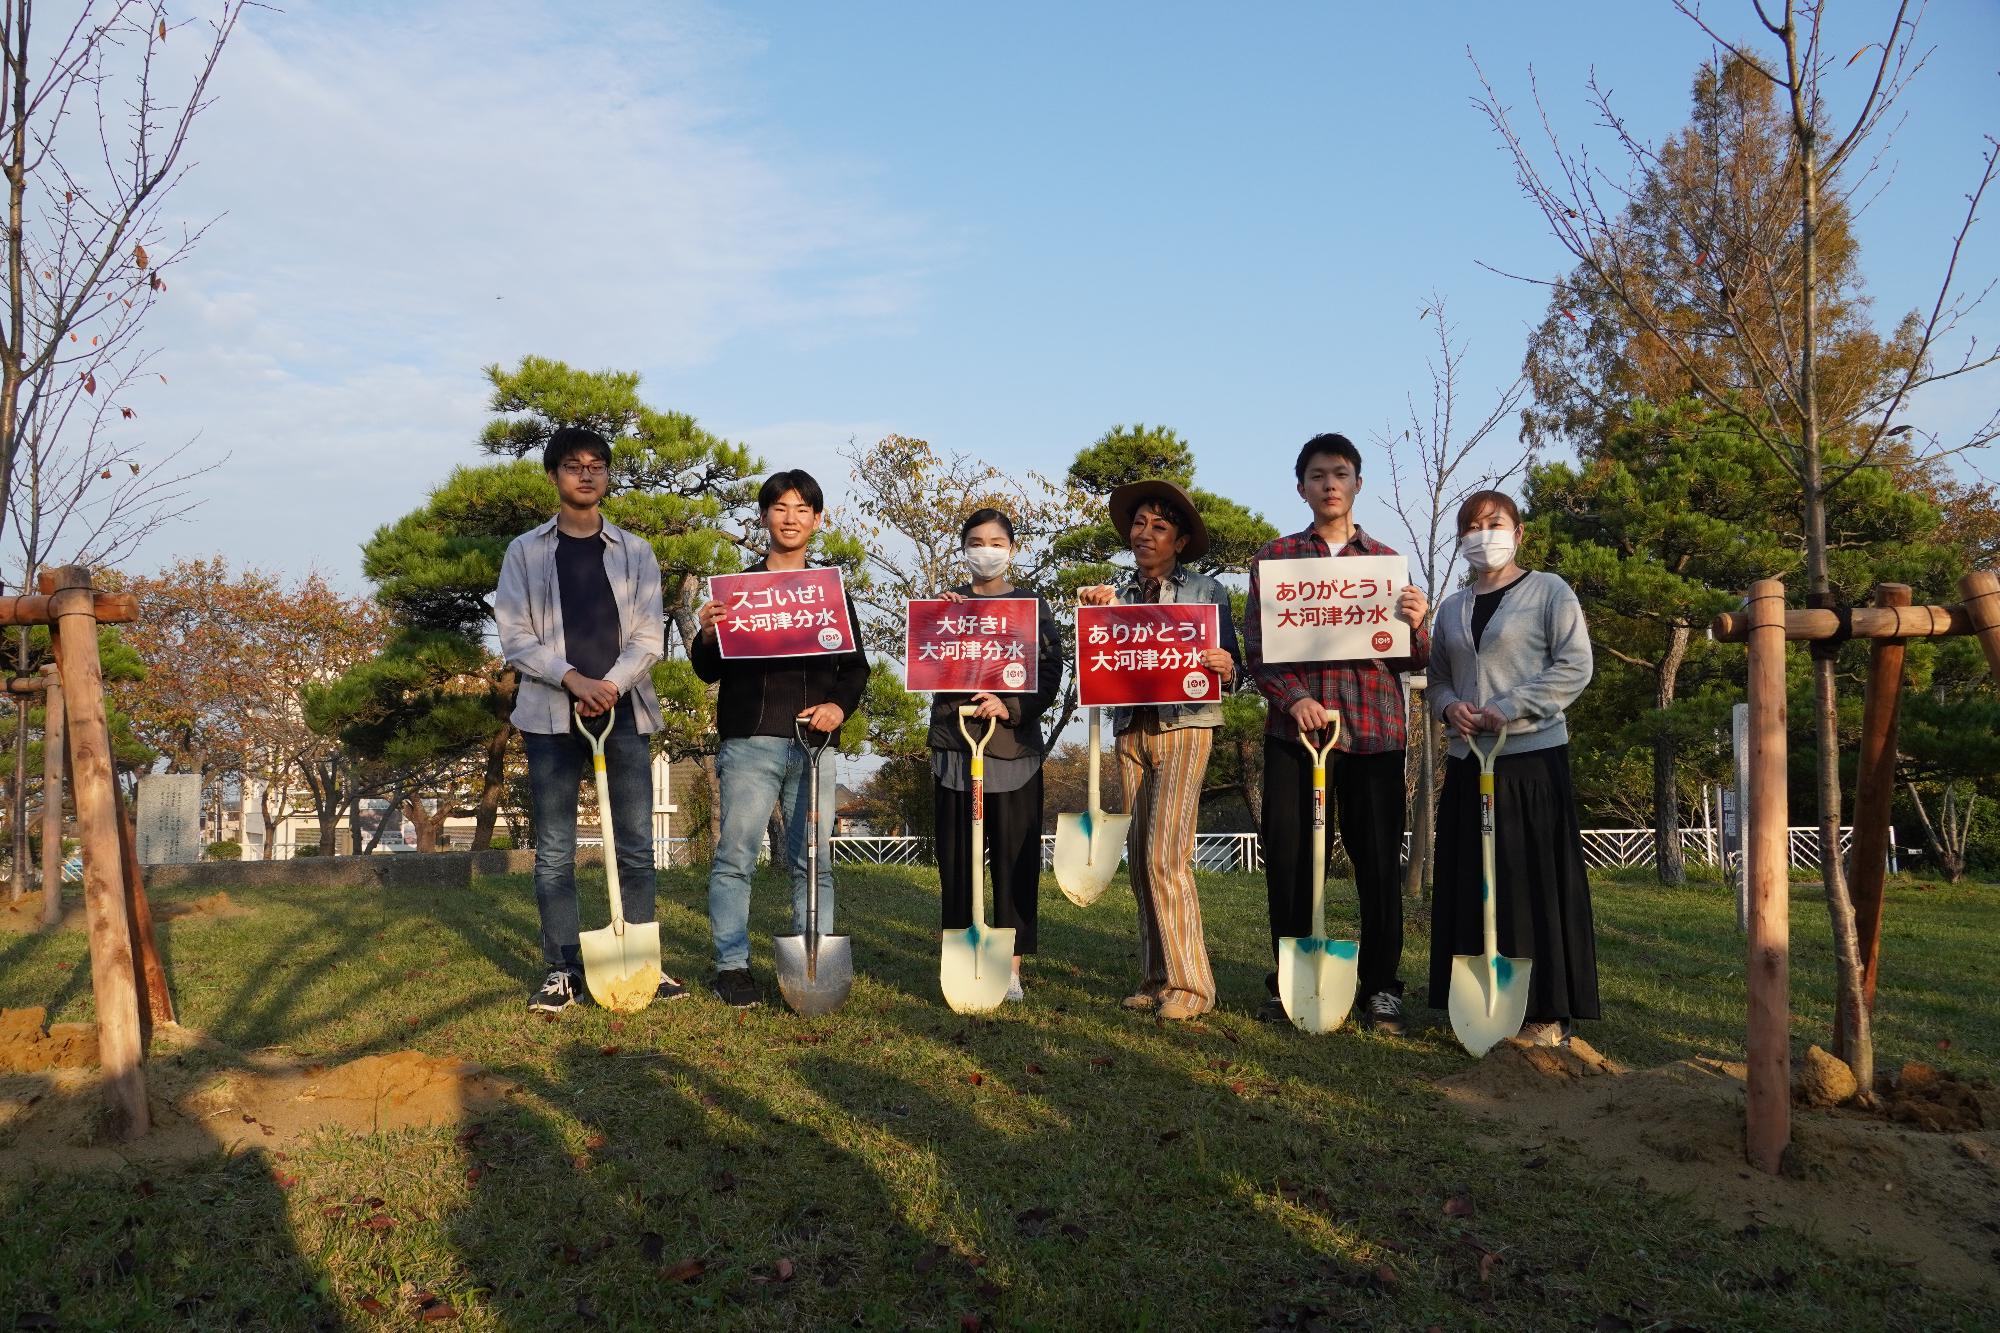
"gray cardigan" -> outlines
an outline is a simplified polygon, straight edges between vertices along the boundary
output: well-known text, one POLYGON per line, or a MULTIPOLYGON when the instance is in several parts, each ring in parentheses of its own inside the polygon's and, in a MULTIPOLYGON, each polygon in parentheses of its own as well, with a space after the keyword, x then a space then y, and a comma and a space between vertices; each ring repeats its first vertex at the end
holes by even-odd
MULTIPOLYGON (((1468 587, 1452 593, 1438 609, 1433 630, 1427 696, 1433 715, 1442 720, 1449 705, 1460 701, 1495 709, 1509 720, 1505 754, 1553 748, 1569 741, 1563 709, 1579 697, 1593 675, 1593 657, 1584 616, 1573 590, 1558 576, 1545 572, 1529 572, 1506 592, 1483 631, 1482 645, 1475 649, 1470 625, 1475 593, 1468 587)), ((1454 730, 1449 751, 1453 757, 1464 757, 1470 751, 1454 730)))

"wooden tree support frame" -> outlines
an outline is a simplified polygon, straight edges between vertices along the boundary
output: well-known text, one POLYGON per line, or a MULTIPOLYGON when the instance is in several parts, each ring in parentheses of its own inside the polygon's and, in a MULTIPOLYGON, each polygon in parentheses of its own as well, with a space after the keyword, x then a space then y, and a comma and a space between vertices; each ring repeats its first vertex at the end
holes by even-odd
MULTIPOLYGON (((1746 1152, 1751 1165, 1766 1172, 1778 1172, 1790 1138, 1788 793, 1785 689, 1786 643, 1839 638, 1842 616, 1829 610, 1786 610, 1782 581, 1766 579, 1751 586, 1744 609, 1717 617, 1709 631, 1715 640, 1748 644, 1749 784, 1745 843, 1750 883, 1746 1044, 1746 1152)), ((1851 879, 1864 966, 1864 1003, 1873 1003, 1905 640, 1915 637, 1977 636, 1996 682, 2000 682, 2000 575, 1976 570, 1959 580, 1960 606, 1911 607, 1908 587, 1888 583, 1877 588, 1873 606, 1849 612, 1850 636, 1873 640, 1855 804, 1851 879)))
MULTIPOLYGON (((99 1051, 111 1134, 128 1140, 145 1134, 150 1123, 142 1066, 154 1027, 174 1020, 143 882, 125 844, 122 802, 116 786, 98 646, 98 625, 136 620, 138 603, 131 595, 94 593, 87 568, 70 566, 40 574, 41 596, 0 597, 0 625, 52 624, 56 663, 52 675, 9 682, 10 691, 22 694, 46 688, 51 722, 44 748, 67 750, 84 869, 83 884, 99 1051)), ((53 811, 54 835, 45 835, 45 858, 51 841, 56 849, 52 878, 45 860, 45 901, 60 900, 60 785, 46 791, 45 818, 53 811)), ((45 757, 45 776, 58 761, 45 757)))

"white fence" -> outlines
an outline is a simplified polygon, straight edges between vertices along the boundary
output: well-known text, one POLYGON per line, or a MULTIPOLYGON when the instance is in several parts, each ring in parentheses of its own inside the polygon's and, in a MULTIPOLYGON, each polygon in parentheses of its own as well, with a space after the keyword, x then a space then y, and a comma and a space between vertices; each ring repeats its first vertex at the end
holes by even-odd
MULTIPOLYGON (((933 840, 921 837, 868 836, 836 836, 831 840, 834 863, 932 864, 933 840)), ((1583 850, 1587 864, 1595 868, 1650 867, 1655 862, 1652 829, 1582 829, 1583 850)), ((1195 836, 1194 867, 1203 871, 1262 872, 1261 842, 1255 833, 1208 833, 1195 836)), ((1693 828, 1680 830, 1683 855, 1694 864, 1717 865, 1721 857, 1721 837, 1717 829, 1693 828)), ((1794 827, 1789 830, 1789 858, 1793 869, 1811 870, 1819 868, 1819 830, 1815 827, 1794 827)), ((1042 835, 1042 855, 1045 868, 1052 864, 1054 835, 1042 835)), ((1841 851, 1850 850, 1852 827, 1841 829, 1841 851)), ((1891 870, 1896 870, 1894 829, 1890 830, 1891 870)), ((1405 855, 1407 859, 1410 835, 1405 834, 1405 855)))

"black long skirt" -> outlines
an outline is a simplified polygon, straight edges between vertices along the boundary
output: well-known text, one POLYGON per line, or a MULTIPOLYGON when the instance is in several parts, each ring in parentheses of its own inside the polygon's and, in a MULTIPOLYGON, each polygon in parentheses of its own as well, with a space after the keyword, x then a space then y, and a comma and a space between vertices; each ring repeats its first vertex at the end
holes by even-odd
MULTIPOLYGON (((1566 746, 1499 757, 1496 766, 1496 906, 1499 953, 1532 960, 1527 1016, 1538 1021, 1600 1018, 1592 907, 1566 746)), ((1429 1003, 1435 1009, 1447 1008, 1453 956, 1483 954, 1479 762, 1469 757, 1449 759, 1437 819, 1429 1003)))

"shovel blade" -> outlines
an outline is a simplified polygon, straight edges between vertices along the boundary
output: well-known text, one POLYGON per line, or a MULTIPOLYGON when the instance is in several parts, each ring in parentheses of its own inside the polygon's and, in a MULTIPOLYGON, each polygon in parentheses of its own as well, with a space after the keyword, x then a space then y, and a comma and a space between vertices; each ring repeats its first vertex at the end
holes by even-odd
POLYGON ((816 954, 809 947, 808 937, 800 932, 773 936, 772 945, 779 988, 787 1004, 802 1017, 817 1017, 838 1009, 847 1000, 853 981, 850 937, 842 935, 823 935, 818 938, 816 954))
POLYGON ((581 934, 579 941, 587 987, 594 1001, 606 1009, 623 1013, 637 1012, 652 1002, 661 980, 659 926, 657 922, 625 923, 622 935, 610 926, 581 934))
POLYGON ((1528 1001, 1531 960, 1486 955, 1454 956, 1450 976, 1448 1010, 1454 1032, 1469 1053, 1479 1058, 1505 1038, 1516 1035, 1525 1019, 1528 1001))
POLYGON ((1088 907, 1104 893, 1121 860, 1131 820, 1129 815, 1100 812, 1059 813, 1053 855, 1053 868, 1060 890, 1077 906, 1088 907))
POLYGON ((1278 952, 1278 991, 1287 1015, 1297 1028, 1320 1035, 1337 1029, 1350 1013, 1358 987, 1358 941, 1308 937, 1281 937, 1278 952))
POLYGON ((942 931, 940 986, 951 1010, 963 1014, 988 1012, 1001 1006, 1010 984, 1016 930, 975 925, 967 928, 942 931))

